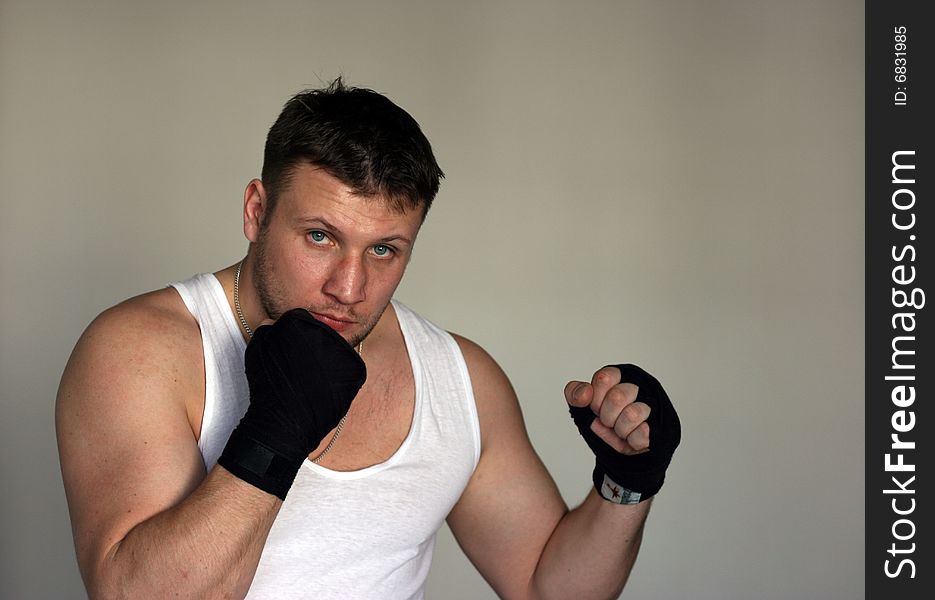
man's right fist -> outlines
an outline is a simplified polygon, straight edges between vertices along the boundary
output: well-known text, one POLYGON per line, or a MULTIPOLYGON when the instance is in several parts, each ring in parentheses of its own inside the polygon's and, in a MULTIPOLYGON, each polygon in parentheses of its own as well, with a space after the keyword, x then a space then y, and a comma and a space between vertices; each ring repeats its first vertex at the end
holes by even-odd
POLYGON ((302 463, 349 410, 351 403, 366 379, 365 364, 353 348, 334 330, 313 318, 306 310, 297 308, 284 313, 275 323, 257 328, 245 351, 245 367, 250 393, 250 404, 246 413, 231 435, 218 463, 236 476, 261 489, 284 499, 302 463))

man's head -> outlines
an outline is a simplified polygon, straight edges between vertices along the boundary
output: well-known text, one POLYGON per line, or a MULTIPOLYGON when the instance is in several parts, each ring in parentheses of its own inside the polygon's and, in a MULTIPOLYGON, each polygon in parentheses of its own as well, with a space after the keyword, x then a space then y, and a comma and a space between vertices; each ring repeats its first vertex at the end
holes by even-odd
POLYGON ((420 208, 424 219, 439 188, 440 179, 445 176, 435 160, 430 144, 417 123, 409 114, 382 95, 372 90, 346 86, 339 77, 326 88, 304 91, 292 97, 286 104, 268 134, 265 148, 262 178, 268 197, 267 212, 272 212, 279 194, 287 187, 298 165, 308 164, 320 167, 362 196, 377 196, 388 199, 398 210, 420 208))
POLYGON ((275 319, 291 308, 303 307, 354 344, 366 337, 379 320, 409 263, 415 239, 443 175, 432 154, 431 147, 413 118, 386 98, 370 90, 347 88, 339 79, 326 89, 303 92, 290 100, 268 134, 262 180, 253 179, 247 186, 244 200, 244 232, 251 245, 247 263, 248 283, 256 294, 256 302, 267 316, 275 319))

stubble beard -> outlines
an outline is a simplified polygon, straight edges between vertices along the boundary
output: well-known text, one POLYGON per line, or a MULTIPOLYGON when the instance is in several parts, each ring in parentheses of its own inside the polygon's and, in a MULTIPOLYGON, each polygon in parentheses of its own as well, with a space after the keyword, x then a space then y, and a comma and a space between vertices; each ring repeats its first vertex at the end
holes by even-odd
MULTIPOLYGON (((278 292, 282 287, 273 279, 271 261, 266 251, 265 230, 261 228, 258 238, 254 245, 255 255, 253 278, 253 284, 258 296, 262 308, 270 319, 277 320, 285 312, 295 307, 288 304, 278 292)), ((367 338, 382 316, 388 306, 388 301, 371 318, 364 322, 362 330, 347 340, 349 345, 356 348, 367 338)), ((300 307, 312 312, 324 313, 333 312, 340 314, 345 314, 346 310, 336 305, 321 307, 310 306, 300 307)), ((359 322, 359 316, 355 314, 354 318, 359 322)))

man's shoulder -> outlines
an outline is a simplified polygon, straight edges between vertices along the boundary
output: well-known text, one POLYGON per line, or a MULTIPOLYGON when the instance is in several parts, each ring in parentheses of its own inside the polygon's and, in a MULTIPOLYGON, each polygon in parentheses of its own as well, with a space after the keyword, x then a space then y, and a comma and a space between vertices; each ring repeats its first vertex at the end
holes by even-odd
POLYGON ((455 342, 461 353, 473 379, 477 376, 485 378, 498 375, 505 377, 496 362, 486 350, 479 344, 463 335, 442 327, 432 319, 421 314, 394 297, 392 304, 392 316, 400 328, 404 327, 411 330, 414 326, 433 332, 434 339, 444 338, 450 336, 455 342))
POLYGON ((468 371, 476 400, 482 401, 487 397, 500 397, 503 393, 512 394, 512 388, 506 375, 490 354, 478 343, 461 334, 441 327, 431 319, 422 315, 395 298, 392 304, 393 314, 400 327, 404 326, 411 331, 416 326, 435 332, 431 337, 436 340, 446 337, 453 339, 460 352, 468 371))
POLYGON ((493 357, 478 343, 460 334, 448 331, 459 347, 469 373, 476 400, 480 403, 487 402, 501 402, 504 398, 509 399, 516 397, 508 377, 493 357))
POLYGON ((128 372, 156 375, 170 370, 187 372, 193 360, 197 366, 201 354, 200 331, 197 323, 173 288, 163 288, 128 299, 104 311, 93 320, 79 339, 66 369, 65 375, 107 372, 115 379, 128 372))
POLYGON ((198 325, 174 290, 164 289, 134 297, 102 312, 87 328, 75 346, 63 373, 56 400, 56 422, 60 431, 98 431, 88 424, 93 415, 108 415, 108 427, 144 427, 143 419, 166 414, 180 415, 192 424, 197 406, 195 400, 203 388, 203 356, 198 325))
POLYGON ((113 344, 123 338, 134 340, 141 345, 153 344, 174 346, 178 344, 190 343, 200 339, 200 331, 197 323, 174 288, 166 287, 130 298, 104 311, 94 319, 85 333, 113 344))
POLYGON ((477 364, 494 362, 492 357, 481 345, 469 338, 453 331, 447 330, 447 333, 454 339, 466 361, 470 364, 477 364))

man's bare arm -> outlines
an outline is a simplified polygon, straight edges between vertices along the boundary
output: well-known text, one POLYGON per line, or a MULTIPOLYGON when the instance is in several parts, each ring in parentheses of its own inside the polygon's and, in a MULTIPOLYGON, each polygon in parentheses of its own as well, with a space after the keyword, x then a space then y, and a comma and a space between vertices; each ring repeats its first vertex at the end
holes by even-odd
POLYGON ((506 377, 492 359, 476 345, 462 338, 458 338, 468 364, 481 423, 483 451, 477 470, 458 504, 449 516, 448 522, 463 549, 482 574, 502 598, 614 598, 622 590, 638 553, 643 527, 649 508, 649 501, 633 505, 612 504, 600 498, 593 489, 583 503, 571 512, 566 508, 553 481, 530 445, 516 397, 506 377))
POLYGON ((56 425, 63 474, 80 570, 91 597, 243 597, 250 585, 268 532, 282 501, 215 467, 207 477, 192 426, 192 416, 185 400, 193 393, 203 393, 203 363, 198 325, 175 309, 178 298, 173 290, 163 290, 127 302, 104 313, 90 326, 78 343, 64 373, 57 400, 56 425))

